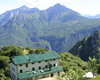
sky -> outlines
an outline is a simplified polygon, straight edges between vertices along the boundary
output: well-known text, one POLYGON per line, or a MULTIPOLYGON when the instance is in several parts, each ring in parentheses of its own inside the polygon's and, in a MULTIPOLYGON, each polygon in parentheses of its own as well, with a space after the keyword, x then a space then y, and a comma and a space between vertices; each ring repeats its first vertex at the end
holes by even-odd
POLYGON ((80 14, 87 15, 93 15, 100 14, 100 0, 0 0, 0 14, 4 13, 5 11, 10 10, 21 7, 21 6, 26 5, 27 7, 32 8, 36 7, 40 9, 41 10, 47 9, 47 8, 56 4, 59 3, 67 7, 68 8, 69 8, 80 13, 80 14))

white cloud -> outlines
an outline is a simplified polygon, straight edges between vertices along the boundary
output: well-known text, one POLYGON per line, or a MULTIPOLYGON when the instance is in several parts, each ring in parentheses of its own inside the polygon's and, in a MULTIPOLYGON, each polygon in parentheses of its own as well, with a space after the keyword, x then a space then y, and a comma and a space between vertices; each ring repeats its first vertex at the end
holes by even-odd
POLYGON ((38 0, 17 0, 18 2, 22 2, 27 4, 35 2, 38 2, 38 0))
POLYGON ((28 2, 37 1, 39 0, 16 0, 20 2, 23 1, 28 2))

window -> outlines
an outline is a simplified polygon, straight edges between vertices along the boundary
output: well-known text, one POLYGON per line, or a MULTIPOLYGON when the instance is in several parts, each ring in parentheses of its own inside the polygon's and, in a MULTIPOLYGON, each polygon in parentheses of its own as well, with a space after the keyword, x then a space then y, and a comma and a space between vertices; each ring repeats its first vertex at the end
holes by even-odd
POLYGON ((32 70, 35 70, 35 68, 32 68, 32 70))
POLYGON ((47 64, 45 67, 46 68, 48 68, 47 64))
POLYGON ((51 77, 53 77, 53 74, 51 74, 51 77))
POLYGON ((60 72, 58 72, 58 75, 60 75, 60 72))
POLYGON ((55 66, 55 64, 52 65, 55 66))
POLYGON ((26 64, 26 67, 28 67, 28 64, 26 64))
POLYGON ((47 61, 48 60, 44 61, 47 62, 47 61))
POLYGON ((22 71, 24 70, 20 70, 20 73, 24 72, 22 71))
POLYGON ((19 65, 22 66, 22 64, 19 65))
POLYGON ((40 65, 39 68, 40 69, 41 69, 40 65))
POLYGON ((55 61, 55 59, 52 60, 55 61))
POLYGON ((31 63, 34 64, 34 62, 31 63))

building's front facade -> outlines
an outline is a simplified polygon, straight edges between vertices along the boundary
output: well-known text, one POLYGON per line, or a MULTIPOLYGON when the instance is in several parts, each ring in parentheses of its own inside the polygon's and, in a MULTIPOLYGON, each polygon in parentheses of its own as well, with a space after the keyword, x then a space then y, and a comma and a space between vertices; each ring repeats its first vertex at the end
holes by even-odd
POLYGON ((47 52, 49 53, 34 54, 20 56, 16 56, 11 58, 10 69, 11 78, 14 80, 35 80, 48 77, 52 77, 59 76, 60 74, 63 70, 63 69, 59 67, 59 58, 61 57, 54 52, 47 52))

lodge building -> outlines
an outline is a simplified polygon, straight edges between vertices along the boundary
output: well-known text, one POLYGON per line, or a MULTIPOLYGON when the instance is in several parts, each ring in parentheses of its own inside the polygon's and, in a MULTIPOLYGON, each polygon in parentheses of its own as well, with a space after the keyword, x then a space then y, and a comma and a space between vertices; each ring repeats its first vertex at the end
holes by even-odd
POLYGON ((42 78, 53 77, 60 76, 61 72, 62 74, 63 69, 60 67, 59 66, 59 62, 60 56, 55 52, 46 52, 48 53, 33 54, 18 56, 11 57, 10 69, 11 79, 16 80, 37 80, 42 78))

